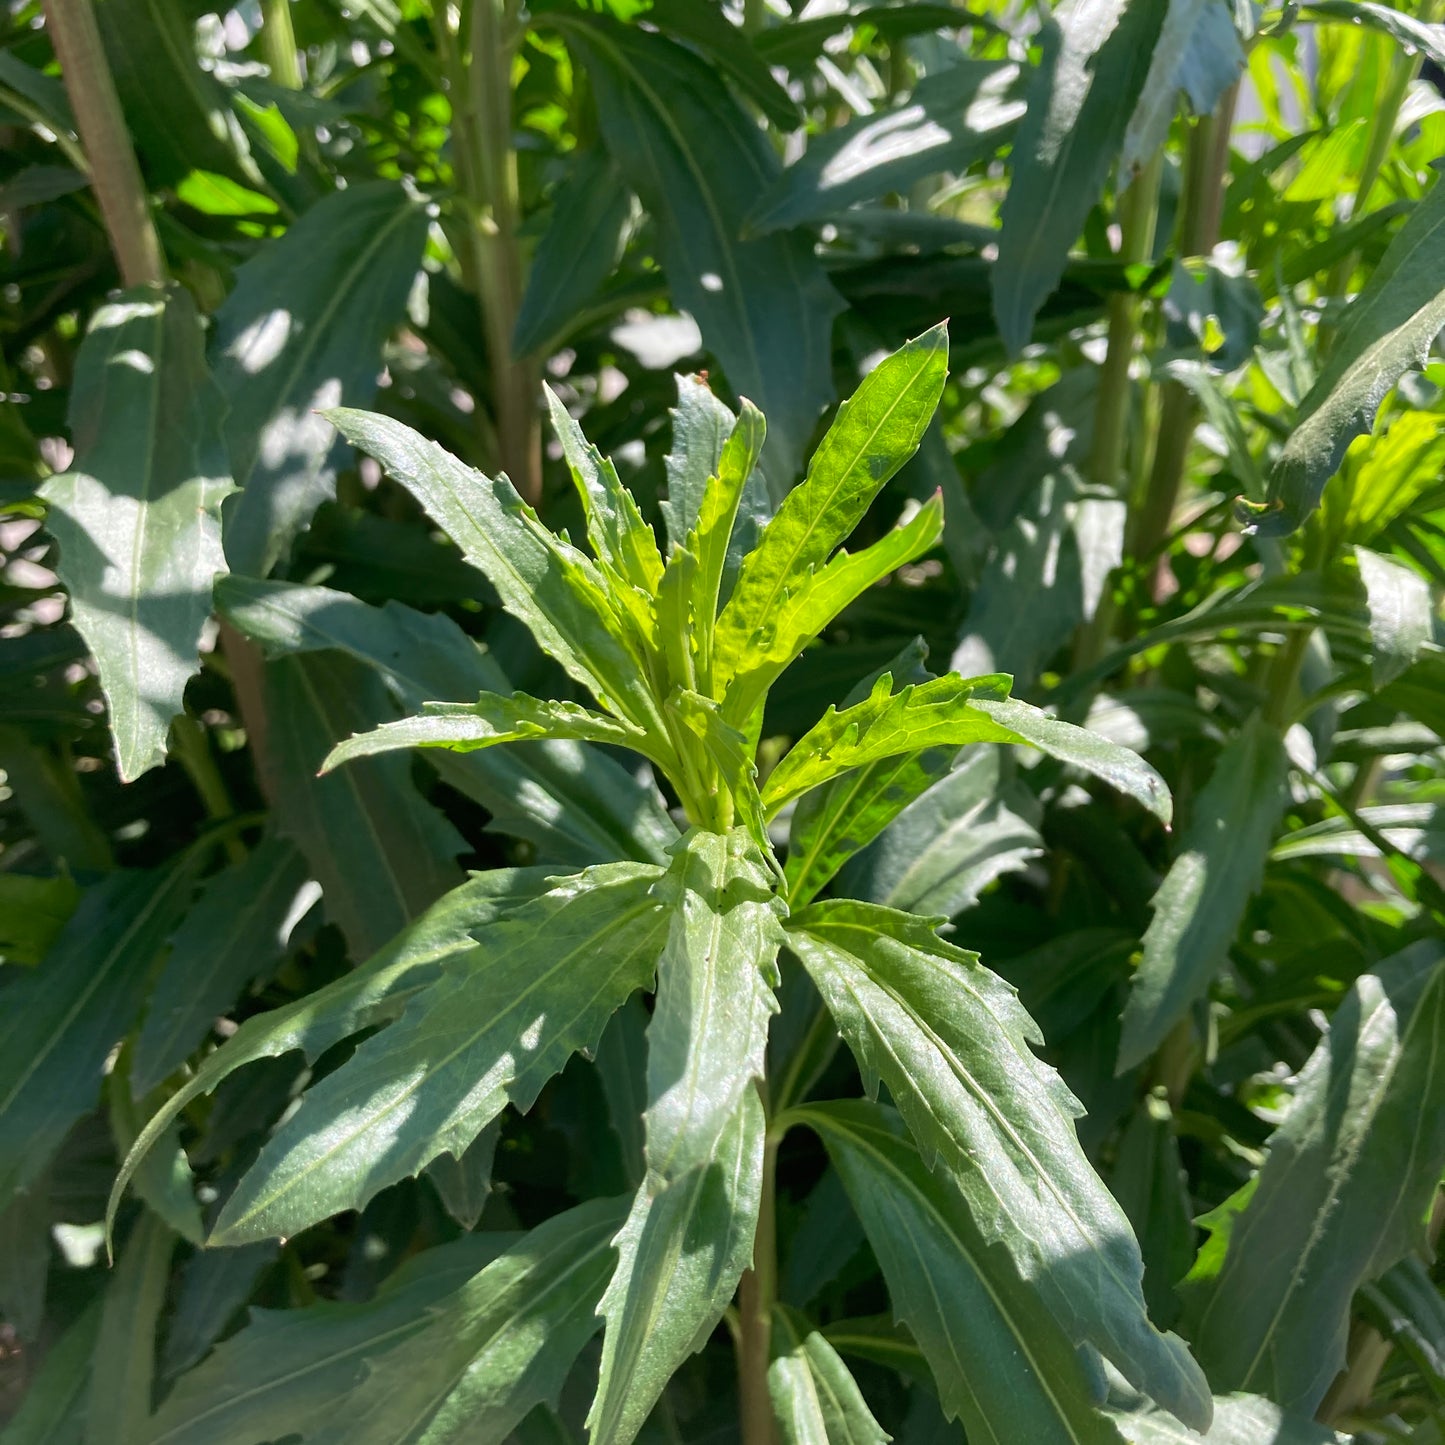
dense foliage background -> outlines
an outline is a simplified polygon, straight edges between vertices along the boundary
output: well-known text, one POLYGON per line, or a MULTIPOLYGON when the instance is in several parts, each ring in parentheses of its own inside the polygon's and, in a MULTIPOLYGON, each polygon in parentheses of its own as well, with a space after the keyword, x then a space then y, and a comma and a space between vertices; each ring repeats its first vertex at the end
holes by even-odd
MULTIPOLYGON (((515 486, 554 531, 586 529, 561 449, 541 432, 544 377, 662 535, 700 433, 746 396, 767 415, 753 526, 791 491, 831 417, 883 354, 950 317, 950 377, 936 418, 861 523, 856 548, 940 492, 942 542, 849 605, 769 693, 758 753, 762 773, 870 673, 1011 673, 1014 693, 1147 756, 1173 792, 1174 826, 1073 768, 995 743, 966 749, 830 882, 831 892, 925 915, 1017 988, 1048 1060, 1083 1106, 1078 1141, 1138 1235, 1151 1320, 1185 1338, 1216 1395, 1211 1441, 1445 1440, 1445 1300, 1433 1249, 1445 1219, 1445 832, 1437 821, 1445 730, 1445 365, 1431 353, 1445 319, 1445 25, 1374 1, 1076 0, 1040 7, 686 0, 254 0, 224 12, 181 0, 8 0, 0 33, 0 1293, 0 1440, 17 1442, 580 1440, 598 1369, 615 1200, 643 1179, 648 1005, 640 993, 535 1099, 398 1183, 331 1177, 319 1195, 357 1204, 291 1236, 204 1245, 267 1142, 384 1017, 361 1009, 320 1049, 274 1048, 206 1093, 190 1081, 238 1025, 305 1001, 382 953, 442 936, 400 932, 479 870, 666 862, 679 800, 616 749, 550 740, 473 753, 393 752, 316 776, 335 743, 470 687, 567 699, 577 691, 408 491, 338 439, 322 408, 375 408, 515 486), (596 1278, 555 1315, 520 1263, 583 1240, 596 1278), (186 1087, 119 1204, 107 1265, 106 1202, 136 1136, 186 1087)), ((888 1244, 905 1189, 859 1178, 803 1128, 781 1138, 768 1197, 777 1255, 770 1383, 784 1441, 957 1440, 969 1349, 955 1374, 913 1335, 888 1244)), ((766 1077, 796 1100, 862 1097, 871 1087, 787 952, 766 1077)), ((735 1309, 672 1376, 638 1439, 695 1442, 739 1437, 735 1309)), ((1059 1440, 1198 1439, 1088 1354, 1095 1396, 1059 1440)), ((977 1097, 1015 1127, 1008 1078, 983 1079, 977 1097)), ((479 884, 456 936, 504 905, 479 884)), ((1002 1251, 1022 1207, 999 1185, 1002 1251)), ((975 1418, 972 1445, 1010 1434, 975 1418)))

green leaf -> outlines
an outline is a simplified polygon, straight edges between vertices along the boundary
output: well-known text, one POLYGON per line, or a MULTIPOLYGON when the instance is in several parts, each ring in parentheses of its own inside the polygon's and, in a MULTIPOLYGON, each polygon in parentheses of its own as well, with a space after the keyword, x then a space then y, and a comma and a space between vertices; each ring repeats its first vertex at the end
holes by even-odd
POLYGON ((938 1164, 954 1185, 980 1240, 1002 1248, 1071 1341, 1095 1346, 1134 1384, 1197 1428, 1209 1423, 1209 1388, 1180 1340, 1158 1334, 1148 1322, 1141 1285, 1144 1263, 1127 1219, 1082 1152, 1072 1122, 1082 1111, 1059 1077, 1030 1051, 1042 1038, 1009 986, 967 954, 939 940, 925 921, 874 905, 832 900, 814 905, 789 921, 789 947, 809 971, 874 1093, 885 1082, 928 1167, 938 1164))
POLYGON ((644 679, 621 638, 619 622, 602 578, 588 558, 544 527, 504 476, 490 481, 405 425, 377 414, 338 409, 325 414, 352 443, 376 459, 395 480, 402 484, 495 586, 504 607, 531 631, 539 646, 609 709, 644 727, 656 712, 644 679))
POLYGON ((77 359, 69 413, 76 454, 68 471, 45 482, 39 493, 48 502, 47 526, 59 545, 58 574, 70 594, 72 619, 98 662, 122 781, 131 781, 164 759, 169 722, 181 710, 185 684, 198 669, 197 647, 211 608, 212 580, 225 569, 218 514, 222 499, 233 490, 219 430, 224 403, 205 366, 201 322, 187 292, 137 287, 96 310, 77 359))
POLYGON ((817 571, 799 576, 793 586, 784 592, 769 617, 756 628, 739 655, 732 659, 733 669, 724 704, 724 716, 742 728, 757 714, 770 687, 823 629, 870 587, 935 546, 943 534, 942 501, 936 494, 908 521, 856 555, 840 554, 817 571))
POLYGON ((216 1018, 225 1013, 250 983, 273 970, 286 954, 289 926, 300 920, 295 911, 308 879, 306 864, 293 844, 268 836, 243 863, 211 878, 171 939, 167 963, 149 994, 144 1024, 135 1045, 131 1066, 133 1088, 143 1095, 174 1071, 209 1033, 216 1018))
POLYGON ((1384 686, 1406 671, 1418 658, 1423 648, 1433 640, 1435 617, 1434 601, 1428 581, 1411 568, 1357 544, 1353 550, 1366 596, 1372 646, 1371 673, 1376 688, 1384 686))
POLYGON ((884 672, 867 700, 839 711, 831 705, 817 724, 796 743, 768 778, 762 790, 763 805, 772 816, 788 802, 833 777, 857 767, 931 747, 959 747, 974 742, 1015 742, 1018 735, 973 704, 978 696, 1006 692, 1009 679, 1001 674, 964 680, 953 674, 891 692, 892 676, 884 672))
POLYGON ((245 1064, 299 1050, 313 1062, 332 1046, 358 1032, 396 1017, 410 996, 437 978, 442 959, 471 953, 475 946, 472 933, 539 896, 551 871, 544 868, 494 870, 476 876, 448 893, 363 965, 310 994, 248 1019, 220 1048, 206 1058, 196 1072, 150 1120, 124 1162, 111 1193, 107 1222, 112 1222, 120 1197, 141 1161, 187 1105, 216 1087, 245 1064))
POLYGON ((594 145, 574 155, 566 176, 553 195, 551 217, 534 254, 512 338, 513 353, 521 357, 554 352, 567 340, 578 314, 593 299, 622 256, 633 213, 633 201, 616 164, 606 152, 594 145))
POLYGON ((378 758, 319 779, 315 773, 338 740, 370 727, 392 710, 380 677, 343 655, 326 653, 285 657, 266 665, 267 737, 261 763, 277 831, 297 843, 322 889, 327 917, 339 926, 356 958, 372 954, 456 883, 460 873, 453 859, 467 848, 457 831, 416 792, 405 757, 378 758))
POLYGON ((617 1201, 592 1201, 546 1221, 488 1264, 497 1236, 475 1236, 420 1255, 366 1305, 320 1304, 299 1310, 254 1312, 251 1323, 180 1383, 157 1416, 150 1445, 252 1445, 253 1441, 297 1435, 308 1445, 445 1445, 500 1445, 535 1404, 554 1402, 578 1353, 599 1325, 594 1311, 612 1265, 610 1243, 620 1212, 617 1201))
POLYGON ((1269 1154, 1243 1211, 1233 1221, 1222 1263, 1202 1255, 1186 1287, 1194 1290, 1195 1345, 1218 1387, 1264 1391, 1286 1409, 1314 1412, 1344 1362, 1352 1301, 1358 1289, 1425 1244, 1424 1223, 1445 1159, 1445 952, 1437 940, 1426 939, 1361 975, 1332 1019, 1330 1030, 1302 1070, 1291 1109, 1270 1140, 1269 1154))
MULTIPOLYGON (((134 1177, 134 1192, 158 1218, 190 1244, 200 1245, 205 1233, 195 1189, 195 1181, 181 1147, 178 1128, 171 1128, 157 1141, 158 1145, 139 1164, 134 1177)), ((135 1098, 128 1078, 131 1046, 129 1042, 121 1049, 106 1081, 105 1093, 109 1108, 110 1123, 118 1157, 124 1158, 141 1131, 144 1105, 135 1098)), ((150 1113, 161 1100, 151 1099, 150 1113)))
POLYGON ((256 1287, 258 1276, 277 1260, 280 1252, 275 1242, 267 1241, 238 1249, 198 1250, 181 1267, 167 1324, 161 1360, 161 1376, 170 1381, 202 1359, 231 1324, 256 1287))
POLYGON ((1097 200, 1123 141, 1128 122, 1145 81, 1168 6, 1167 0, 1070 0, 1045 22, 1041 32, 1042 60, 1028 82, 1027 107, 1012 150, 1013 176, 1001 210, 1000 253, 991 273, 995 315, 1006 349, 1016 355, 1028 341, 1039 309, 1061 280, 1069 251, 1097 200))
POLYGON ((970 1440, 1000 1445, 1016 1441, 1070 1442, 1074 1445, 1118 1445, 1119 1433, 1094 1404, 1092 1382, 1074 1347, 999 1248, 988 1248, 975 1227, 968 1208, 948 1178, 929 1172, 892 1111, 864 1100, 806 1106, 790 1112, 789 1121, 805 1124, 821 1137, 863 1224, 887 1282, 895 1316, 907 1325, 927 1359, 946 1415, 962 1420, 970 1440))
POLYGON ((707 61, 662 36, 559 10, 547 18, 566 27, 567 39, 588 71, 604 142, 657 227, 661 263, 675 304, 698 320, 705 346, 719 361, 735 394, 751 396, 769 417, 768 468, 779 491, 796 471, 819 412, 832 398, 829 339, 833 320, 843 305, 805 237, 782 234, 741 241, 744 220, 759 194, 781 169, 768 139, 721 85, 707 61))
POLYGON ((51 1254, 51 1201, 48 1177, 43 1176, 15 1196, 0 1211, 0 1314, 23 1346, 33 1346, 39 1339, 45 1322, 51 1254))
POLYGON ((718 620, 714 650, 714 687, 724 687, 748 658, 749 643, 756 632, 770 624, 789 590, 797 588, 853 531, 882 487, 916 451, 941 396, 947 373, 948 341, 946 326, 938 325, 880 362, 843 405, 812 457, 804 483, 790 491, 776 514, 765 526, 754 550, 744 559, 733 593, 718 620))
POLYGON ((1382 1336, 1392 1341, 1422 1374, 1438 1398, 1445 1395, 1445 1300, 1431 1277, 1429 1267, 1419 1255, 1410 1255, 1386 1271, 1378 1280, 1362 1289, 1356 1303, 1362 1314, 1381 1332, 1382 1336))
POLYGON ((634 990, 650 986, 667 923, 652 889, 660 870, 648 865, 611 863, 555 883, 552 890, 478 932, 477 948, 441 958, 442 977, 410 1000, 400 1020, 365 1041, 345 1064, 306 1092, 296 1113, 276 1132, 228 1201, 211 1235, 212 1244, 236 1244, 273 1235, 288 1236, 343 1209, 359 1209, 385 1185, 415 1174, 439 1153, 459 1154, 509 1102, 524 1112, 574 1052, 594 1049, 606 1021, 634 990))
MULTIPOLYGON (((654 789, 639 782, 611 758, 584 745, 557 740, 468 755, 439 755, 433 760, 446 782, 490 809, 496 827, 537 843, 543 858, 576 865, 626 859, 662 862, 677 833, 654 789)), ((229 576, 217 586, 217 604, 225 616, 260 645, 267 656, 335 648, 380 671, 404 708, 415 711, 428 699, 509 691, 510 684, 496 663, 443 614, 423 614, 394 602, 375 609, 342 592, 229 576)))
POLYGON ((491 1180, 493 1162, 500 1132, 500 1118, 483 1129, 459 1156, 440 1154, 426 1168, 426 1174, 436 1189, 448 1213, 468 1232, 475 1229, 492 1191, 491 1180))
POLYGON ((146 976, 186 907, 194 875, 194 860, 186 855, 162 870, 118 872, 88 891, 48 955, 34 970, 9 970, 0 1011, 0 1202, 38 1178, 74 1123, 95 1105, 108 1055, 142 1010, 146 976))
POLYGON ((610 743, 650 754, 653 750, 646 734, 626 723, 572 703, 541 701, 518 692, 508 697, 484 692, 476 703, 428 703, 422 715, 388 723, 345 740, 332 749, 321 766, 322 775, 354 759, 415 747, 438 748, 466 752, 499 744, 548 737, 610 743))
POLYGON ((1299 407, 1292 430, 1271 473, 1265 502, 1255 517, 1255 529, 1263 536, 1283 535, 1296 529, 1319 503, 1325 485, 1338 470, 1353 439, 1371 430, 1380 404, 1406 371, 1422 366, 1445 322, 1445 276, 1438 262, 1445 240, 1445 188, 1437 185, 1422 199, 1390 244, 1362 292, 1349 305, 1325 365, 1299 407))
POLYGON ((33 966, 44 957, 79 902, 80 891, 68 873, 52 877, 36 877, 4 872, 0 877, 0 962, 33 966))
POLYGON ((935 74, 920 77, 907 101, 813 137, 804 153, 766 191, 748 218, 749 229, 757 233, 816 222, 835 216, 854 204, 895 193, 906 195, 919 182, 941 172, 962 173, 976 162, 991 157, 1005 142, 1022 113, 1020 66, 1009 62, 961 59, 935 74))
POLYGON ((1204 1436, 1185 1430, 1164 1412, 1145 1408, 1130 1413, 1116 1412, 1113 1416, 1121 1434, 1132 1445, 1345 1445, 1346 1437, 1309 1419, 1285 1412, 1272 1402, 1257 1395, 1234 1394, 1214 1397, 1214 1424, 1204 1436))
POLYGON ((327 195, 237 270, 235 286, 216 314, 216 379, 230 407, 224 430, 241 495, 225 509, 225 551, 232 569, 263 576, 282 558, 321 502, 334 496, 340 451, 333 427, 319 412, 328 407, 370 404, 383 363, 383 343, 405 315, 407 299, 421 262, 428 224, 425 208, 394 182, 372 180, 327 195))
POLYGON ((768 1387, 783 1445, 884 1445, 891 1439, 874 1418, 853 1377, 833 1346, 798 1312, 782 1304, 774 1307, 772 1319, 772 1358, 768 1372, 768 1387))
POLYGON ((714 765, 738 815, 764 857, 772 858, 772 847, 756 783, 757 770, 753 750, 746 736, 724 720, 721 710, 713 700, 685 689, 678 689, 668 698, 667 707, 693 735, 700 739, 710 760, 714 765))
POLYGON ((619 1265, 600 1307, 606 1322, 598 1391, 588 1418, 593 1442, 624 1445, 636 1435, 679 1363, 705 1343, 751 1260, 760 1188, 763 1117, 754 1082, 763 1076, 768 1023, 775 1010, 776 956, 783 938, 771 874, 745 830, 724 835, 693 831, 675 848, 674 864, 659 889, 671 908, 665 947, 657 964, 658 993, 647 1035, 646 1175, 618 1241, 619 1265))
POLYGON ((1233 941, 1250 898, 1259 885, 1268 852, 1288 797, 1289 761, 1280 735, 1256 715, 1220 754, 1210 777, 1196 799, 1177 855, 1152 901, 1153 917, 1143 939, 1143 954, 1124 1013, 1118 1068, 1123 1071, 1147 1059, 1192 1004, 1206 992, 1233 941))
POLYGON ((1445 26, 1429 23, 1373 0, 1315 0, 1300 7, 1308 17, 1336 21, 1342 24, 1362 25, 1388 35, 1405 49, 1406 54, 1419 53, 1439 64, 1445 64, 1445 26))
POLYGON ((96 1299, 46 1352, 37 1374, 29 1382, 17 1412, 0 1435, 0 1445, 84 1445, 84 1420, 94 1352, 101 1321, 101 1301, 96 1299))

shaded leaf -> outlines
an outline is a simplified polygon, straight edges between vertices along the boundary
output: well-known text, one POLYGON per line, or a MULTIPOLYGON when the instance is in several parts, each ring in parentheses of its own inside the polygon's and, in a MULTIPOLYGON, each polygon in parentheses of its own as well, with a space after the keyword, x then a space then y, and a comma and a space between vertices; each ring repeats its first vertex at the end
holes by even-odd
POLYGON ((101 1322, 101 1300, 94 1301, 48 1351, 37 1375, 31 1380, 18 1410, 0 1436, 3 1445, 83 1445, 92 1361, 101 1322))
POLYGON ((226 1330, 254 1290, 258 1276, 279 1257, 279 1247, 271 1240, 233 1249, 208 1249, 196 1251, 181 1268, 173 1306, 166 1326, 160 1371, 163 1378, 173 1378, 198 1362, 226 1330))
POLYGON ((1357 1306, 1386 1339, 1390 1339, 1426 1378, 1437 1396, 1445 1396, 1445 1299, 1431 1277, 1429 1268, 1420 1256, 1411 1254, 1385 1272, 1377 1281, 1364 1287, 1357 1299, 1357 1306))
POLYGON ((435 1187, 448 1213, 467 1231, 475 1230, 491 1191, 492 1166, 500 1131, 500 1120, 494 1120, 457 1156, 441 1153, 426 1168, 427 1176, 435 1187))

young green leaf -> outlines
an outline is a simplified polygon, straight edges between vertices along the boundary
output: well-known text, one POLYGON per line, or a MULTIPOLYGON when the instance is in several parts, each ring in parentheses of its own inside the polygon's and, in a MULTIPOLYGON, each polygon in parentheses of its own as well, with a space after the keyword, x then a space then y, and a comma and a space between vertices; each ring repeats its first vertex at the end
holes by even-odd
POLYGON ((1209 1423, 1209 1388, 1180 1340, 1158 1334, 1148 1322, 1141 1285, 1144 1264, 1128 1221, 1081 1151, 1072 1122, 1081 1110, 1058 1076, 1029 1049, 1042 1038, 1010 988, 966 953, 941 941, 923 920, 874 905, 829 900, 793 916, 788 925, 790 950, 805 964, 874 1093, 885 1082, 927 1165, 942 1164, 981 1239, 1002 1248, 1072 1341, 1097 1347, 1128 1379, 1197 1429, 1209 1423))
POLYGON ((1199 794, 1177 856, 1153 900, 1153 917, 1143 939, 1143 954, 1124 1013, 1118 1068, 1129 1069, 1150 1056, 1193 1002, 1204 994, 1235 936, 1251 894, 1255 891, 1287 798, 1289 761, 1279 734, 1256 715, 1220 754, 1212 774, 1199 794))
POLYGON ((1394 680, 1415 662, 1423 648, 1434 639, 1435 606, 1429 582, 1412 568, 1357 544, 1353 550, 1366 596, 1372 646, 1371 673, 1377 689, 1394 680))
POLYGON ((59 546, 57 572, 70 595, 72 620, 96 658, 107 703, 121 779, 129 782, 164 759, 170 720, 181 711, 185 684, 198 669, 197 647, 211 608, 212 581, 227 568, 221 547, 220 504, 234 490, 220 430, 224 402, 205 364, 201 321, 187 291, 137 288, 98 308, 80 350, 68 414, 76 449, 70 469, 42 484, 49 529, 59 546))
POLYGON ((1312 1414, 1343 1364, 1355 1291, 1424 1243, 1424 1223, 1445 1158, 1445 948, 1428 938, 1361 975, 1301 1073, 1294 1103, 1270 1141, 1269 1154, 1244 1209, 1233 1220, 1221 1263, 1210 1251, 1202 1254, 1185 1288, 1193 1291, 1195 1345, 1219 1387, 1263 1391, 1285 1408, 1312 1414))
POLYGON ((779 1304, 772 1313, 772 1359, 768 1372, 768 1387, 783 1445, 886 1445, 891 1438, 879 1425, 846 1365, 828 1340, 799 1312, 779 1304))
POLYGON ((443 1151, 456 1155, 510 1102, 525 1111, 573 1053, 594 1048, 607 1020, 634 990, 650 986, 666 928, 665 914, 652 889, 659 870, 648 865, 610 864, 556 882, 552 890, 479 931, 477 948, 441 959, 442 977, 410 1000, 400 1020, 365 1041, 346 1064, 313 1086, 231 1195, 213 1230, 211 1244, 235 1244, 273 1235, 286 1236, 343 1209, 359 1209, 385 1185, 415 1174, 443 1151))

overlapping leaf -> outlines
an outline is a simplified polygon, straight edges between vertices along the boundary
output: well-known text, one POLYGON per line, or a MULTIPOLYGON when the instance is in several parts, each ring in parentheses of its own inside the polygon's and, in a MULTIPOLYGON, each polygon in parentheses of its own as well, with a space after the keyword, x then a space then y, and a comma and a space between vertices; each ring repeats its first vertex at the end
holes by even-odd
POLYGON ((891 1438, 882 1430, 852 1376, 832 1344, 796 1311, 780 1305, 773 1312, 772 1335, 773 1358, 768 1370, 768 1387, 783 1445, 884 1445, 891 1438))

